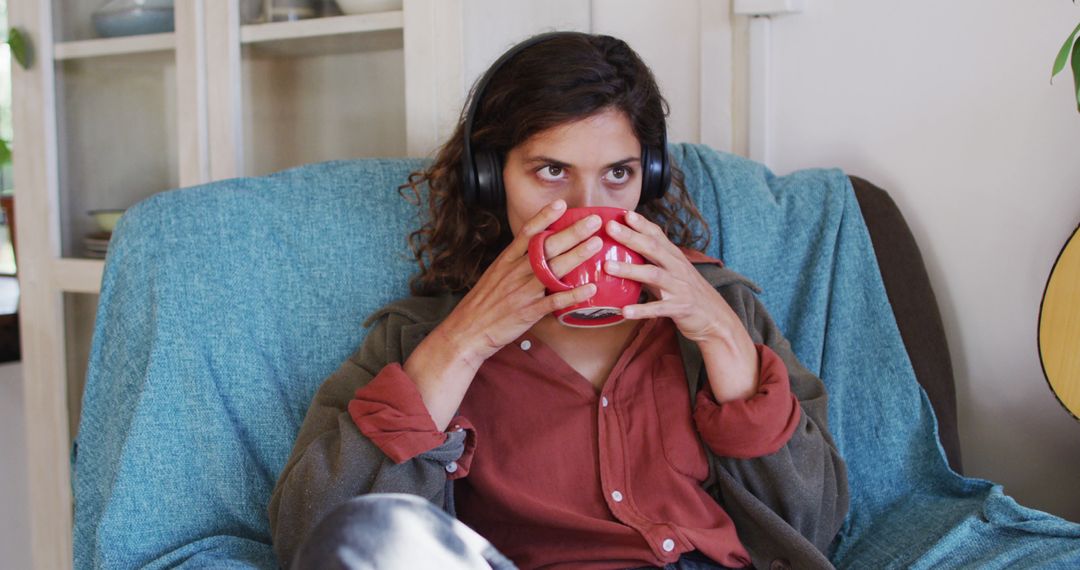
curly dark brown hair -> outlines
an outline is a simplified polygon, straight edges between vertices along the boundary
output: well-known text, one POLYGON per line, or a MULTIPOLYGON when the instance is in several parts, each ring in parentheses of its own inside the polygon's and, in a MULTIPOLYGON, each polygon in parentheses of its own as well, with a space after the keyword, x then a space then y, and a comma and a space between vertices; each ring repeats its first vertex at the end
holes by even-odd
MULTIPOLYGON (((510 150, 542 131, 614 108, 625 114, 641 144, 659 146, 663 140, 667 107, 650 69, 625 42, 607 35, 561 34, 524 49, 505 63, 488 81, 474 118, 471 145, 495 151, 503 161, 510 150)), ((466 114, 464 110, 453 135, 440 149, 433 163, 425 170, 412 173, 399 190, 423 209, 425 184, 428 221, 408 238, 420 270, 409 283, 414 296, 468 291, 512 239, 505 208, 494 210, 464 203, 462 161, 466 114)), ((672 183, 663 198, 639 204, 635 210, 662 227, 675 245, 703 250, 708 244, 708 227, 685 188, 683 173, 672 163, 672 183)), ((469 100, 477 96, 475 84, 469 100)))

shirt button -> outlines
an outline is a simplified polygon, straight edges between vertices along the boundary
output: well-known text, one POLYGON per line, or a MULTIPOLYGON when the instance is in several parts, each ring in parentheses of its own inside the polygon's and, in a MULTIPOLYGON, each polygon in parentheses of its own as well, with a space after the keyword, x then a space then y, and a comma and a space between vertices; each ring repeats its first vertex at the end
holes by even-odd
POLYGON ((520 348, 525 351, 528 351, 531 347, 531 341, 527 340, 525 340, 520 344, 520 348))
POLYGON ((601 400, 602 407, 608 407, 609 403, 608 399, 606 397, 602 397, 601 400))
POLYGON ((622 493, 616 490, 611 495, 614 501, 619 502, 623 501, 623 497, 622 493))
POLYGON ((665 552, 670 552, 674 550, 675 544, 674 540, 668 539, 663 540, 662 547, 665 552))
POLYGON ((449 473, 453 473, 457 471, 458 467, 458 465, 456 461, 452 461, 445 466, 445 470, 449 473))

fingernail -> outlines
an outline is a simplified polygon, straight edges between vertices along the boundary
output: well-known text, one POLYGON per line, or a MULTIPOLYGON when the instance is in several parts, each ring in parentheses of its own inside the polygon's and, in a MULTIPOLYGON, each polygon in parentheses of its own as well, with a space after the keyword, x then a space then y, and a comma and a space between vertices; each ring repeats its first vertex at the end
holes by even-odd
POLYGON ((606 267, 608 271, 617 271, 620 267, 619 262, 609 260, 607 263, 606 267))
POLYGON ((586 227, 591 230, 596 230, 601 226, 602 222, 599 216, 592 215, 587 218, 586 227))
POLYGON ((589 251, 595 251, 600 249, 602 245, 602 240, 598 237, 594 236, 588 240, 586 246, 589 251))
POLYGON ((560 199, 551 204, 551 208, 554 210, 559 210, 564 209, 566 206, 566 202, 560 199))
POLYGON ((626 217, 628 221, 635 222, 639 221, 640 215, 635 212, 632 211, 628 212, 626 217))
POLYGON ((617 234, 622 231, 621 226, 616 222, 612 221, 609 225, 609 229, 608 230, 610 234, 617 234))

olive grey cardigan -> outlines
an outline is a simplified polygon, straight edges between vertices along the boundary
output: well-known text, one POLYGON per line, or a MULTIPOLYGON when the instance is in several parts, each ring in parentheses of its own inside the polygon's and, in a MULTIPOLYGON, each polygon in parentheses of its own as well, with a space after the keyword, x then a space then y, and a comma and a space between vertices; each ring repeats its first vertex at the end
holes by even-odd
MULTIPOLYGON (((464 432, 451 432, 444 444, 397 465, 357 429, 346 409, 356 390, 370 381, 387 363, 404 362, 423 338, 449 314, 461 297, 447 294, 441 297, 411 297, 388 305, 371 316, 364 326, 375 325, 360 349, 327 378, 314 397, 288 461, 275 486, 268 509, 275 551, 282 566, 287 566, 310 530, 329 512, 353 496, 370 493, 406 492, 424 497, 454 515, 453 486, 444 467, 464 452, 464 432)), ((703 486, 734 521, 739 538, 750 553, 755 568, 830 568, 827 549, 846 517, 849 498, 845 466, 827 428, 827 396, 823 382, 799 363, 791 348, 758 299, 756 285, 728 268, 704 263, 695 267, 718 290, 742 321, 755 343, 766 344, 782 358, 788 368, 792 391, 801 403, 801 421, 789 442, 776 453, 753 459, 718 458, 705 446, 711 472, 703 486)), ((680 346, 690 388, 691 403, 698 389, 708 384, 702 358, 696 344, 679 335, 680 346)))

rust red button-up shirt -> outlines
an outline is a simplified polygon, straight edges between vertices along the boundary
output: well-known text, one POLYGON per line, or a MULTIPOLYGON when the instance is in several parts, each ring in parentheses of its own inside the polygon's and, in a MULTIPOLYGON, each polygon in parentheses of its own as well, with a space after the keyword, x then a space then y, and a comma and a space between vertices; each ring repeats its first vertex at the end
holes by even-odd
MULTIPOLYGON (((717 404, 706 384, 691 403, 674 324, 668 318, 642 321, 600 391, 537 338, 527 333, 484 362, 448 430, 467 429, 466 452, 446 470, 454 481, 457 515, 521 567, 620 568, 671 563, 693 549, 730 568, 751 564, 728 515, 701 487, 709 471, 702 441, 720 456, 751 457, 773 453, 787 442, 799 421, 800 407, 790 391, 786 367, 775 353, 759 344, 760 374, 757 394, 748 400, 717 404)), ((356 395, 348 408, 358 428, 395 461, 402 462, 443 443, 447 435, 438 431, 413 383, 398 364, 390 364, 356 395)))

